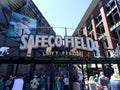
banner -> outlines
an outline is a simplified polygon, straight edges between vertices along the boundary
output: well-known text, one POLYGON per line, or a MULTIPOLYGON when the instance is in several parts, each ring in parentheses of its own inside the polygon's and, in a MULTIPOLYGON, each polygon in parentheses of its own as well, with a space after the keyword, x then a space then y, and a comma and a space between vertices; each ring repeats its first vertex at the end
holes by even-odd
POLYGON ((12 12, 12 14, 10 18, 9 27, 7 35, 17 41, 19 41, 22 35, 26 34, 29 35, 30 34, 35 35, 36 33, 36 29, 37 21, 36 20, 24 15, 18 14, 20 13, 12 12))

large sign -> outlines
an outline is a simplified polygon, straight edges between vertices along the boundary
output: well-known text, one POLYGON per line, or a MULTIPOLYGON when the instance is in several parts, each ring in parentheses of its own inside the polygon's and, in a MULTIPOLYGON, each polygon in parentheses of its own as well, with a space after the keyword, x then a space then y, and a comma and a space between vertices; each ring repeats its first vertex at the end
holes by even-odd
POLYGON ((36 48, 43 47, 41 48, 53 47, 57 47, 59 48, 63 46, 64 44, 64 47, 69 48, 67 47, 81 49, 89 51, 93 51, 96 46, 94 42, 91 38, 88 37, 87 36, 85 40, 84 37, 79 37, 65 36, 64 39, 60 36, 58 35, 59 36, 55 36, 49 35, 51 36, 45 35, 44 36, 38 35, 24 35, 21 37, 21 41, 22 43, 20 45, 20 49, 23 50, 28 49, 28 46, 31 45, 33 49, 34 48, 36 48))
POLYGON ((36 29, 37 21, 36 20, 24 15, 22 15, 18 13, 12 12, 12 14, 10 18, 9 26, 8 33, 7 35, 12 38, 18 41, 20 41, 21 36, 24 34, 31 34, 35 35, 36 33, 36 29))

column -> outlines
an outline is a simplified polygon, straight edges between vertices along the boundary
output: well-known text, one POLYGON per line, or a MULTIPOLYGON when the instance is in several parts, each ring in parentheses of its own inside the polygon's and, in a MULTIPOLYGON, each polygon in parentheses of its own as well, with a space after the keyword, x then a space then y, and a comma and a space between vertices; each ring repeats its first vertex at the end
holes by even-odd
POLYGON ((73 80, 73 74, 72 67, 72 63, 69 63, 69 82, 70 80, 69 85, 69 89, 72 90, 73 86, 72 88, 73 80))
POLYGON ((54 86, 55 73, 55 69, 53 68, 55 68, 53 63, 51 63, 50 66, 50 90, 53 90, 54 86))
MULTIPOLYGON (((96 28, 95 21, 93 18, 91 21, 93 29, 93 32, 95 40, 99 40, 98 39, 97 36, 96 28)), ((96 43, 96 45, 98 45, 98 41, 96 43)))
POLYGON ((83 33, 86 37, 87 35, 87 29, 86 25, 83 29, 83 33))
POLYGON ((96 70, 98 70, 98 64, 99 63, 95 62, 96 70))
POLYGON ((105 31, 106 38, 108 43, 108 48, 113 49, 112 41, 111 38, 109 29, 108 24, 106 17, 104 8, 102 6, 100 10, 103 23, 105 31))
POLYGON ((103 59, 101 65, 102 63, 102 69, 104 73, 105 74, 106 74, 105 71, 104 62, 103 59))
POLYGON ((111 67, 111 62, 109 60, 108 65, 109 65, 108 74, 109 78, 110 78, 113 72, 112 65, 111 67))
POLYGON ((30 64, 30 79, 33 78, 34 73, 35 69, 35 64, 36 63, 32 62, 30 64))
POLYGON ((88 62, 88 58, 86 61, 86 69, 87 73, 87 77, 88 79, 90 75, 89 72, 88 62))
POLYGON ((7 72, 6 77, 10 77, 8 76, 13 74, 14 67, 14 64, 9 62, 8 61, 7 72))
POLYGON ((17 76, 18 72, 19 64, 17 62, 15 70, 15 73, 17 76))

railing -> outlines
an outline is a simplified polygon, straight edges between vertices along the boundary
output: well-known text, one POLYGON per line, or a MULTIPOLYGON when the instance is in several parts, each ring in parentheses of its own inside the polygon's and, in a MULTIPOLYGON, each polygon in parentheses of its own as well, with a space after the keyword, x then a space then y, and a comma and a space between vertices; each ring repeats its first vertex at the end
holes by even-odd
POLYGON ((120 27, 120 21, 118 22, 110 28, 110 31, 112 31, 118 27, 119 25, 120 27))

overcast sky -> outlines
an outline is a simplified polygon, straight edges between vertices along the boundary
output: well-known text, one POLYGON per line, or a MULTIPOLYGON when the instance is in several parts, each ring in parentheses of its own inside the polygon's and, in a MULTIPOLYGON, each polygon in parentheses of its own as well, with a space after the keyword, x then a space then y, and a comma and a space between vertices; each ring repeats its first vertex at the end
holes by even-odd
MULTIPOLYGON (((85 13, 88 7, 92 1, 93 0, 33 0, 33 3, 34 1, 40 11, 46 19, 51 26, 56 27, 61 27, 74 28, 72 29, 67 29, 67 35, 72 35, 75 29, 79 23, 81 19, 85 13)), ((63 28, 53 28, 57 35, 59 35, 64 36, 65 34, 65 29, 63 28)))

